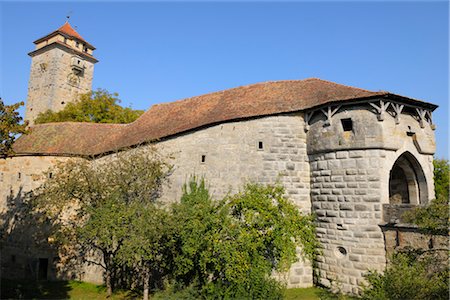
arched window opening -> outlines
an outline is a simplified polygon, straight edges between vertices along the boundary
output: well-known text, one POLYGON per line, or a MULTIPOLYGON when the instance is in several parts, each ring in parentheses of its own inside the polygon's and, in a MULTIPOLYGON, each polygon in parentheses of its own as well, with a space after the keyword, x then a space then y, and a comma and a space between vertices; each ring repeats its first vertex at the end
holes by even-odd
POLYGON ((424 173, 420 165, 413 155, 407 152, 400 156, 394 164, 390 172, 389 187, 389 196, 390 204, 410 204, 417 205, 426 203, 428 199, 428 194, 426 181, 424 173))

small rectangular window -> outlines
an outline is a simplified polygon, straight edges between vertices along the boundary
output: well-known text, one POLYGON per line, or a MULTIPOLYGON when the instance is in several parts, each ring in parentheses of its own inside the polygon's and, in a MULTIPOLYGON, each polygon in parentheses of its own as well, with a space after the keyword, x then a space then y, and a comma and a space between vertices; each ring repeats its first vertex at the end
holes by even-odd
POLYGON ((19 181, 21 179, 22 175, 19 171, 18 175, 17 179, 18 178, 19 181))
POLYGON ((51 179, 52 179, 53 175, 52 172, 49 172, 48 174, 48 178, 51 179))
POLYGON ((205 163, 206 161, 206 155, 201 155, 201 163, 205 163))
POLYGON ((352 120, 349 118, 345 119, 341 119, 342 126, 344 131, 352 131, 353 129, 353 127, 352 120))
POLYGON ((258 141, 258 147, 257 145, 258 150, 263 150, 264 146, 262 141, 258 141))

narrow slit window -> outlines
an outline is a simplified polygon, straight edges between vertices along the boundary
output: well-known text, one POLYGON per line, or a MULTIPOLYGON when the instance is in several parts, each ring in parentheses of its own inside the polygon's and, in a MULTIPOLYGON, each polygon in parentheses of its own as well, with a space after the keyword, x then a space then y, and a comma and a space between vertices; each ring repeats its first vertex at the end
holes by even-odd
POLYGON ((18 178, 19 181, 21 179, 22 175, 19 171, 18 175, 17 179, 18 178))
POLYGON ((52 179, 53 175, 51 171, 49 174, 48 172, 48 178, 51 179, 52 179))
POLYGON ((258 147, 257 145, 258 149, 259 150, 263 150, 264 148, 263 142, 262 141, 258 141, 258 147))
POLYGON ((201 163, 205 163, 206 161, 206 155, 201 155, 201 163))
POLYGON ((351 119, 349 118, 345 119, 341 119, 342 126, 344 131, 352 131, 353 129, 353 124, 351 119))

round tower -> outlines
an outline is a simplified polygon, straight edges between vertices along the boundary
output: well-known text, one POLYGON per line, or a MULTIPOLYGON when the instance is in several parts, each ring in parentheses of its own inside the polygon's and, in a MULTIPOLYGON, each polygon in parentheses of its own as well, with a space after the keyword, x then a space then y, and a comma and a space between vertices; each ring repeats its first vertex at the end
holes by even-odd
POLYGON ((434 128, 431 117, 432 112, 437 106, 424 102, 392 94, 387 94, 351 102, 332 103, 306 112, 308 136, 308 153, 311 169, 311 192, 312 210, 317 216, 317 235, 323 247, 323 253, 317 262, 319 282, 347 293, 358 293, 359 287, 364 281, 364 275, 369 270, 383 271, 386 263, 386 247, 383 229, 386 224, 392 223, 392 211, 411 208, 426 203, 434 198, 433 177, 433 155, 435 151, 434 128))
POLYGON ((49 34, 35 41, 36 49, 28 54, 32 57, 25 118, 32 126, 39 113, 49 110, 56 111, 63 109, 66 104, 77 99, 77 95, 91 91, 94 67, 94 64, 99 61, 92 55, 95 47, 83 39, 72 27, 67 21, 63 26, 49 34))

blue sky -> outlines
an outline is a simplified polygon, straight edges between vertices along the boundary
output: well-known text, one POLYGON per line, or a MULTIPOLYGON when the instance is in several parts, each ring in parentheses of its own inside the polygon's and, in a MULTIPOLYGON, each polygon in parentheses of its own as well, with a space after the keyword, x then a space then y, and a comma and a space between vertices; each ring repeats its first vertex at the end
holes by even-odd
POLYGON ((0 96, 8 104, 26 99, 31 59, 26 54, 34 49, 33 41, 60 27, 65 21, 66 15, 71 12, 70 22, 85 39, 97 47, 95 55, 100 61, 95 67, 93 88, 104 88, 112 92, 118 92, 124 106, 131 106, 136 109, 148 109, 152 104, 171 101, 257 82, 315 77, 375 91, 384 90, 434 103, 440 106, 433 116, 437 127, 436 133, 438 148, 436 156, 448 158, 448 130, 449 6, 447 1, 409 2, 337 2, 109 2, 0 2, 1 62, 0 96))

